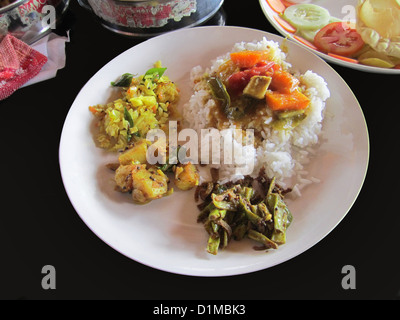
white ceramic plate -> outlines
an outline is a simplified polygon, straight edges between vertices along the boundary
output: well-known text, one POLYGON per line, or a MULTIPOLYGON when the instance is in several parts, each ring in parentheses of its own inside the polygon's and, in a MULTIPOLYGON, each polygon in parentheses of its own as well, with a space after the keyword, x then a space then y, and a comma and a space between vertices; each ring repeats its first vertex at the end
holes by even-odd
POLYGON ((209 66, 211 60, 231 50, 234 44, 241 41, 259 41, 264 37, 278 42, 283 41, 281 37, 252 29, 229 27, 203 27, 181 30, 148 40, 124 52, 106 65, 88 81, 75 100, 66 118, 60 143, 59 158, 63 181, 70 200, 80 217, 95 234, 110 246, 133 260, 154 268, 174 273, 197 276, 223 276, 247 273, 274 266, 298 255, 317 243, 338 224, 350 209, 362 186, 368 165, 369 153, 369 139, 362 111, 354 95, 339 75, 323 60, 295 43, 289 43, 289 59, 301 72, 311 69, 325 78, 333 95, 327 103, 328 118, 325 124, 326 133, 320 155, 311 163, 310 171, 323 182, 305 190, 301 198, 289 204, 294 214, 294 221, 289 230, 287 243, 276 250, 268 253, 252 250, 253 243, 247 241, 231 243, 229 247, 214 257, 206 252, 207 235, 202 225, 196 222, 198 212, 193 196, 194 192, 179 192, 144 206, 134 205, 128 195, 114 191, 113 175, 104 165, 110 162, 115 162, 116 156, 108 154, 95 147, 91 130, 93 117, 88 110, 88 106, 109 101, 111 94, 110 82, 127 72, 142 74, 159 59, 168 67, 167 75, 178 84, 182 92, 181 103, 185 103, 192 93, 189 80, 190 69, 198 65, 209 66))
MULTIPOLYGON (((292 36, 293 34, 285 30, 275 19, 279 14, 273 10, 266 0, 259 0, 262 9, 268 20, 280 34, 298 43, 307 49, 312 51, 327 61, 333 63, 346 67, 366 72, 392 74, 400 74, 400 69, 389 69, 369 66, 351 62, 349 62, 333 57, 305 45, 292 36)), ((315 4, 327 9, 330 12, 331 16, 347 21, 349 20, 355 22, 356 16, 356 10, 357 0, 310 0, 305 2, 315 4)))

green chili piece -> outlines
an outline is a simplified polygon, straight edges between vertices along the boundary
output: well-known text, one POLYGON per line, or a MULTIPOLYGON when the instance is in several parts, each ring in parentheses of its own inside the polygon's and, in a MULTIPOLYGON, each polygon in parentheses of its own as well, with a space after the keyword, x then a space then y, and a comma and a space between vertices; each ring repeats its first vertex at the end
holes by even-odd
POLYGON ((211 220, 211 225, 210 223, 211 229, 211 234, 215 234, 216 235, 218 234, 219 226, 218 224, 212 221, 211 220))
POLYGON ((278 247, 277 243, 276 243, 270 239, 266 236, 254 230, 249 230, 248 235, 249 238, 256 241, 261 243, 267 248, 277 249, 278 247))
POLYGON ((222 244, 220 241, 220 247, 223 249, 227 247, 229 240, 230 237, 228 232, 225 229, 223 232, 222 240, 222 244))
POLYGON ((269 211, 265 203, 263 202, 262 202, 257 205, 257 211, 258 215, 264 219, 266 221, 268 221, 272 219, 272 215, 269 211))
POLYGON ((273 211, 274 229, 272 234, 271 239, 279 244, 283 244, 286 243, 286 232, 289 222, 288 220, 289 212, 286 205, 283 201, 278 194, 274 193, 270 195, 270 201, 273 206, 273 211))
POLYGON ((249 187, 244 187, 243 190, 243 194, 246 199, 250 201, 254 194, 254 189, 249 187))
POLYGON ((128 121, 129 126, 128 127, 127 134, 127 138, 128 142, 130 142, 132 138, 132 134, 130 132, 130 128, 133 128, 134 124, 133 120, 130 113, 129 112, 125 106, 124 108, 124 117, 126 121, 128 121))
POLYGON ((230 107, 231 103, 231 99, 229 94, 225 86, 219 78, 215 77, 211 77, 208 81, 208 84, 214 97, 222 103, 223 110, 227 113, 230 107))
POLYGON ((239 199, 239 203, 240 207, 245 213, 250 222, 257 226, 261 225, 263 223, 263 219, 257 215, 252 212, 246 199, 240 196, 239 199))
POLYGON ((276 178, 274 176, 272 180, 271 180, 267 195, 267 197, 271 194, 272 194, 273 191, 275 187, 276 182, 276 178))
POLYGON ((231 201, 221 201, 217 199, 220 198, 220 195, 217 195, 213 193, 211 197, 212 197, 212 200, 215 207, 222 210, 234 210, 236 209, 236 205, 231 201))
POLYGON ((219 236, 215 237, 216 236, 211 235, 208 240, 207 248, 207 252, 211 253, 209 254, 217 255, 221 240, 219 236))
POLYGON ((124 107, 124 116, 125 120, 127 120, 129 124, 129 127, 132 128, 134 127, 134 123, 131 115, 127 109, 128 108, 124 107))
POLYGON ((249 229, 247 224, 245 223, 244 223, 235 227, 235 229, 233 231, 233 237, 238 241, 242 240, 245 237, 248 230, 249 229))
POLYGON ((215 207, 213 203, 211 201, 211 203, 207 205, 204 209, 202 209, 198 216, 197 221, 201 222, 205 222, 203 221, 208 218, 209 214, 215 207))
POLYGON ((210 220, 216 222, 214 221, 218 221, 217 220, 222 218, 222 214, 224 214, 223 212, 227 213, 226 212, 225 210, 220 211, 218 208, 216 208, 214 209, 210 212, 209 217, 210 220))
POLYGON ((232 234, 232 229, 228 223, 223 219, 219 219, 216 223, 223 229, 224 235, 225 233, 228 240, 231 238, 232 234))

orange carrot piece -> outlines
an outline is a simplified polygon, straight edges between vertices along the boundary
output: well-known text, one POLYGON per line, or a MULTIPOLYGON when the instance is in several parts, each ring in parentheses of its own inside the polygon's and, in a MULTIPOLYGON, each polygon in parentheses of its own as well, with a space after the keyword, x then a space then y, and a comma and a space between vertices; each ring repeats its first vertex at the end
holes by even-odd
POLYGON ((358 60, 346 57, 343 56, 330 53, 328 53, 328 56, 330 56, 334 58, 342 60, 346 62, 358 64, 359 62, 358 60))
POLYGON ((278 13, 280 13, 284 12, 286 8, 284 4, 279 0, 266 0, 269 5, 271 8, 273 10, 278 13))
POLYGON ((241 68, 250 68, 254 66, 258 63, 267 59, 268 57, 268 52, 266 51, 253 51, 245 50, 247 51, 235 52, 230 54, 231 59, 235 64, 241 68))
POLYGON ((302 110, 308 107, 309 103, 310 103, 310 99, 299 91, 296 90, 289 94, 271 91, 267 92, 266 97, 266 101, 269 108, 274 111, 285 111, 302 110))
POLYGON ((285 20, 278 15, 275 15, 273 16, 276 22, 286 31, 290 33, 295 33, 297 29, 285 20))
POLYGON ((98 112, 98 110, 93 106, 89 106, 89 111, 94 115, 96 115, 98 112))
POLYGON ((293 36, 294 38, 301 43, 314 50, 318 50, 316 46, 314 44, 307 40, 298 36, 294 35, 293 36))
POLYGON ((272 89, 278 91, 282 93, 289 93, 293 92, 298 85, 300 81, 288 72, 284 71, 275 71, 272 77, 272 80, 270 85, 272 89))

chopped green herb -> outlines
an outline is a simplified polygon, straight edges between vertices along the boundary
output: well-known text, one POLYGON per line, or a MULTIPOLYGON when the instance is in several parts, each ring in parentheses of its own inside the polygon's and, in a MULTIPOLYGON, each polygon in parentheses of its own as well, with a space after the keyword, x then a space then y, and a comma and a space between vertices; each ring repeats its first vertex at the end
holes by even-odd
POLYGON ((131 115, 125 106, 124 111, 124 116, 125 120, 127 120, 131 129, 132 128, 134 127, 134 123, 131 115))

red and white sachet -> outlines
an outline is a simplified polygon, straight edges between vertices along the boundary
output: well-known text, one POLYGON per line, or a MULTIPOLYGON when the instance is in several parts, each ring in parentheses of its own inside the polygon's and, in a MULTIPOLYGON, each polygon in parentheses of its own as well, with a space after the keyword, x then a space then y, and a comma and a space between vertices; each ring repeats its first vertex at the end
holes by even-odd
POLYGON ((22 41, 9 34, 3 38, 0 44, 0 101, 8 97, 24 84, 38 74, 47 61, 47 57, 34 49, 22 41))

